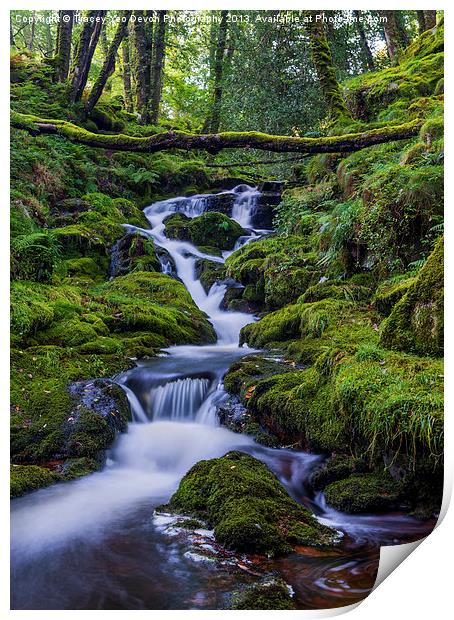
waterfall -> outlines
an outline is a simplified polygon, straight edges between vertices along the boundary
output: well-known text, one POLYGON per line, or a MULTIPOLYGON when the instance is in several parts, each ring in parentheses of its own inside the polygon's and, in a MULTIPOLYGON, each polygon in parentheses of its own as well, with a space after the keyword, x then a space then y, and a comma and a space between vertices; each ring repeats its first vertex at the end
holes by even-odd
POLYGON ((258 197, 262 194, 256 189, 241 184, 232 190, 238 195, 233 205, 232 212, 232 218, 236 220, 239 224, 245 228, 248 228, 251 224, 251 217, 253 213, 253 210, 256 206, 258 197))
POLYGON ((185 378, 169 382, 164 385, 152 389, 149 394, 149 405, 153 420, 164 420, 164 419, 177 421, 188 420, 194 420, 206 396, 210 386, 210 380, 203 378, 185 378))

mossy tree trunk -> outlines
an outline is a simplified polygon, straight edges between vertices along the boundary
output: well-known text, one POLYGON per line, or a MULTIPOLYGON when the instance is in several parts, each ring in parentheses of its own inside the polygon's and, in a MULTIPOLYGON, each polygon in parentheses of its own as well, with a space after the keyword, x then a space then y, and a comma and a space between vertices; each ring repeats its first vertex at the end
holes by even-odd
POLYGON ((423 10, 417 10, 416 12, 418 24, 419 32, 420 35, 427 30, 426 26, 425 13, 423 10))
POLYGON ((228 11, 222 10, 216 44, 214 50, 213 62, 212 66, 213 70, 213 94, 212 107, 205 125, 205 130, 215 133, 219 130, 221 116, 222 98, 223 91, 224 63, 225 57, 228 26, 228 11))
POLYGON ((125 107, 127 112, 133 112, 133 100, 132 96, 131 75, 130 65, 129 42, 129 38, 125 36, 122 43, 121 47, 122 57, 122 74, 124 90, 125 107))
POLYGON ((87 101, 86 108, 87 114, 94 108, 102 93, 108 79, 112 74, 115 68, 115 61, 118 49, 127 31, 129 21, 132 11, 123 11, 120 18, 114 37, 110 45, 101 70, 94 84, 87 101))
POLYGON ((136 109, 140 116, 140 119, 143 124, 148 124, 149 119, 150 84, 151 68, 151 64, 153 41, 151 28, 147 28, 143 19, 145 16, 143 11, 133 11, 136 18, 132 23, 132 42, 134 47, 133 60, 135 83, 135 95, 136 109))
POLYGON ((353 12, 356 19, 356 27, 360 41, 362 51, 364 55, 366 67, 370 70, 374 70, 375 68, 373 57, 371 50, 369 46, 363 25, 360 19, 361 15, 361 11, 355 9, 353 12))
POLYGON ((30 37, 28 43, 28 48, 30 52, 33 52, 34 48, 35 39, 36 25, 35 19, 36 11, 32 11, 32 20, 30 33, 30 37))
POLYGON ((330 118, 334 121, 342 117, 351 118, 351 115, 347 108, 344 100, 336 77, 334 65, 331 52, 326 35, 323 22, 317 19, 317 15, 321 15, 316 11, 308 11, 311 21, 307 23, 306 27, 309 37, 310 46, 313 60, 318 79, 326 102, 330 118))
POLYGON ((165 43, 166 25, 165 18, 167 11, 161 10, 157 12, 159 21, 156 26, 155 31, 153 51, 153 60, 151 72, 150 120, 151 124, 156 124, 158 120, 162 89, 162 83, 165 53, 165 43))
POLYGON ((61 10, 59 13, 59 21, 57 31, 56 53, 55 57, 56 73, 56 78, 58 82, 64 82, 68 77, 71 55, 72 29, 73 31, 74 11, 72 10, 61 10))
POLYGON ((399 55, 408 43, 408 39, 404 27, 398 22, 398 16, 396 11, 380 11, 381 16, 385 19, 383 26, 388 53, 392 65, 397 65, 399 61, 399 55))
POLYGON ((77 44, 71 69, 70 82, 71 80, 69 99, 73 103, 81 100, 87 81, 93 55, 99 39, 102 26, 101 18, 105 15, 106 11, 89 11, 88 20, 83 26, 77 44))
POLYGON ((426 26, 426 30, 430 29, 436 26, 437 17, 437 13, 436 10, 432 10, 428 11, 424 11, 425 22, 426 26))
POLYGON ((225 148, 251 148, 276 152, 293 152, 314 154, 321 153, 340 153, 356 151, 371 146, 395 140, 407 139, 418 134, 422 121, 418 119, 400 125, 383 127, 358 133, 316 138, 271 135, 253 131, 245 132, 229 132, 203 135, 174 131, 160 133, 144 137, 92 133, 67 121, 42 119, 29 115, 11 112, 11 126, 28 131, 34 135, 41 134, 56 134, 77 143, 84 144, 88 146, 113 150, 136 152, 155 152, 174 149, 192 150, 202 149, 214 154, 225 148))

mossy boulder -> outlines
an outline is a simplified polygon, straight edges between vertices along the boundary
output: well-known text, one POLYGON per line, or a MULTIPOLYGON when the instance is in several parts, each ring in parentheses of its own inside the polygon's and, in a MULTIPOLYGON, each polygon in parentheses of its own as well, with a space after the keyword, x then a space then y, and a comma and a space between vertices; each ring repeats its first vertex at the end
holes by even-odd
POLYGON ((119 333, 141 331, 148 331, 158 336, 162 347, 172 344, 199 343, 215 342, 216 336, 213 328, 202 311, 197 307, 182 283, 162 273, 137 271, 124 276, 120 276, 94 289, 92 298, 96 301, 95 310, 112 332, 119 333))
POLYGON ((319 547, 333 544, 335 540, 335 532, 319 524, 309 511, 290 498, 275 476, 271 473, 265 465, 256 459, 240 452, 230 452, 223 457, 197 463, 183 478, 177 491, 172 497, 167 508, 174 512, 186 514, 193 517, 204 519, 214 530, 217 542, 234 550, 252 553, 266 554, 272 556, 290 552, 295 544, 319 547))
POLYGON ((271 309, 280 308, 296 300, 306 289, 309 285, 315 283, 319 277, 316 265, 317 257, 312 253, 308 251, 307 239, 297 235, 286 237, 269 236, 250 243, 235 251, 226 261, 226 269, 227 275, 233 278, 245 287, 242 298, 258 308, 271 309))
POLYGON ((329 458, 312 472, 309 480, 311 487, 315 490, 319 490, 324 488, 329 484, 336 481, 345 479, 354 473, 362 473, 367 471, 367 466, 364 460, 350 455, 340 454, 335 454, 329 458))
POLYGON ((400 485, 397 483, 387 474, 364 473, 362 474, 354 474, 345 479, 330 483, 325 489, 325 497, 328 504, 340 511, 350 513, 372 512, 389 510, 397 507, 401 491, 400 485))
POLYGON ((156 254, 153 240, 145 237, 137 233, 128 233, 114 244, 112 250, 109 271, 109 276, 114 277, 127 274, 134 271, 161 271, 161 264, 156 254))
POLYGON ((192 219, 182 214, 177 214, 169 216, 165 221, 166 229, 166 235, 170 238, 182 239, 191 241, 195 246, 208 246, 224 250, 234 249, 233 248, 238 238, 246 234, 246 231, 236 222, 223 213, 211 212, 207 212, 192 219))
POLYGON ((225 269, 223 264, 206 259, 197 259, 195 266, 196 277, 199 278, 202 285, 207 294, 214 283, 222 281, 225 277, 225 269))
POLYGON ((372 299, 374 306, 382 315, 387 316, 390 314, 394 306, 406 293, 415 282, 415 278, 404 274, 382 282, 377 288, 372 299))
POLYGON ((234 610, 288 610, 295 609, 290 588, 281 578, 273 577, 268 577, 255 584, 247 586, 232 594, 230 608, 234 610))
POLYGON ((380 340, 381 345, 388 348, 416 353, 422 355, 439 356, 443 354, 443 307, 444 289, 443 240, 440 239, 418 275, 405 294, 393 308, 390 315, 381 325, 380 340))
POLYGON ((10 465, 10 489, 11 499, 23 495, 28 492, 44 487, 48 486, 62 479, 62 476, 57 472, 50 469, 33 465, 10 465))

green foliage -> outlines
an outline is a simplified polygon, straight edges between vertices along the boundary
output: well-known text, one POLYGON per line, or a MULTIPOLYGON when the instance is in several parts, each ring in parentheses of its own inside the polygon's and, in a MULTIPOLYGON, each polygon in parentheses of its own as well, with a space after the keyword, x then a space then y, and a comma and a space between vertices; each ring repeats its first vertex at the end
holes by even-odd
POLYGON ((55 236, 47 232, 38 232, 30 234, 17 236, 13 239, 11 249, 11 274, 13 278, 48 283, 52 281, 52 276, 54 267, 60 255, 59 245, 55 236))

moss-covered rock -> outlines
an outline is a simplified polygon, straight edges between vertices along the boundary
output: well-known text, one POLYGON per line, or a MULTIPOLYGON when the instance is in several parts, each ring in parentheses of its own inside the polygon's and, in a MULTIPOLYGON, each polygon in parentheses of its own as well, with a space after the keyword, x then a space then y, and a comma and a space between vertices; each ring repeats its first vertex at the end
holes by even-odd
POLYGON ((203 312, 199 310, 182 283, 162 273, 137 271, 117 278, 94 289, 93 298, 96 303, 95 308, 100 316, 112 332, 121 332, 148 331, 159 336, 162 346, 174 344, 215 342, 216 337, 214 330, 203 312))
POLYGON ((404 274, 382 282, 377 288, 372 299, 374 306, 382 315, 387 316, 391 313, 393 307, 406 293, 415 281, 415 278, 404 274))
POLYGON ((444 296, 443 239, 437 243, 435 248, 415 280, 410 286, 405 294, 393 308, 390 315, 383 323, 381 327, 380 340, 381 345, 389 348, 417 353, 421 355, 433 355, 438 356, 443 354, 443 302, 444 296))
POLYGON ((261 582, 243 588, 232 595, 230 608, 236 610, 288 610, 295 609, 290 588, 282 579, 274 577, 264 578, 261 582))
POLYGON ((309 480, 311 487, 315 490, 319 490, 324 488, 330 483, 347 478, 352 474, 358 472, 362 473, 367 471, 367 466, 364 460, 350 455, 342 454, 335 454, 329 458, 312 472, 309 480))
POLYGON ((223 213, 211 212, 206 212, 201 215, 191 219, 182 214, 178 213, 169 216, 165 219, 166 233, 167 237, 183 240, 188 240, 197 246, 208 246, 224 250, 233 249, 235 243, 239 237, 246 234, 246 231, 236 222, 223 213))
POLYGON ((350 513, 371 512, 375 512, 381 510, 389 510, 396 507, 401 491, 400 485, 393 480, 390 476, 385 474, 364 473, 362 474, 355 474, 345 479, 330 483, 324 490, 326 502, 337 510, 350 513))
POLYGON ((328 528, 319 524, 309 511, 290 498, 276 478, 263 463, 248 455, 238 452, 231 452, 221 458, 198 462, 183 478, 177 491, 172 497, 168 507, 173 511, 204 519, 213 527, 217 542, 235 550, 272 555, 277 555, 290 552, 294 544, 303 544, 317 547, 333 544, 336 534, 328 528))
POLYGON ((44 487, 48 486, 62 479, 58 472, 45 468, 34 465, 16 465, 12 464, 10 470, 10 493, 12 498, 23 495, 28 492, 44 487))
POLYGON ((145 237, 137 233, 129 233, 116 242, 112 249, 109 271, 109 277, 115 277, 137 271, 161 271, 161 264, 156 254, 153 240, 145 237))

